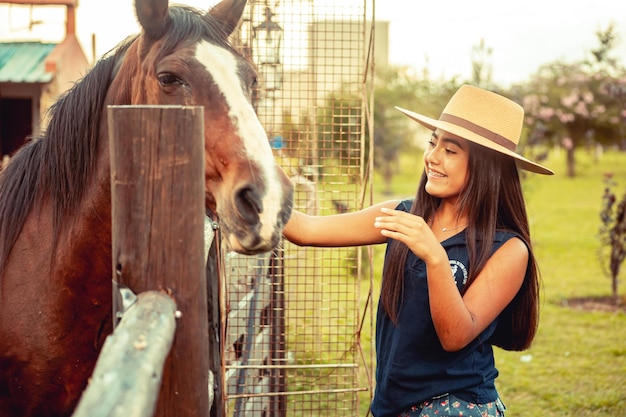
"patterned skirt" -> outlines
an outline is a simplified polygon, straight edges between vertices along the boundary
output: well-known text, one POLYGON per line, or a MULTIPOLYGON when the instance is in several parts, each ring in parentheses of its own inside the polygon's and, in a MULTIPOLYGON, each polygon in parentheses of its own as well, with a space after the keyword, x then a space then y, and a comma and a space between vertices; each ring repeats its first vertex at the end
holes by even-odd
POLYGON ((416 405, 401 413, 397 417, 504 417, 506 408, 499 398, 495 401, 483 404, 472 403, 461 399, 452 394, 444 394, 416 405))

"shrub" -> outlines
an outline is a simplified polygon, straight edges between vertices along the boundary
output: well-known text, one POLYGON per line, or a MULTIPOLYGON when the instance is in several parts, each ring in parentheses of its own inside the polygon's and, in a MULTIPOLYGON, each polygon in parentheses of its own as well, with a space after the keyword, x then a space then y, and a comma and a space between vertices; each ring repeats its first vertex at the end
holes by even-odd
POLYGON ((606 185, 602 198, 602 208, 600 213, 601 223, 599 231, 600 244, 599 256, 601 264, 604 270, 611 279, 612 287, 612 293, 615 299, 616 303, 619 302, 618 287, 618 277, 621 266, 626 256, 626 189, 619 201, 614 190, 618 185, 614 179, 612 173, 606 173, 604 177, 604 181, 606 185))

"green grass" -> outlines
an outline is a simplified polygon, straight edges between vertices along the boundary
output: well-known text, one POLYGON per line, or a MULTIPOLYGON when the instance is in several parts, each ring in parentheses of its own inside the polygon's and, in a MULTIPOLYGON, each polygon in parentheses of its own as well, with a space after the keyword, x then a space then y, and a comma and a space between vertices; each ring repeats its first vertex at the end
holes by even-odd
MULTIPOLYGON (((611 294, 610 279, 603 274, 597 255, 599 244, 597 234, 600 224, 599 215, 604 185, 602 181, 604 172, 612 172, 622 190, 626 185, 626 153, 605 153, 597 162, 583 150, 577 152, 577 178, 566 178, 564 155, 553 155, 547 163, 557 174, 551 177, 530 174, 524 183, 534 248, 542 274, 542 312, 539 331, 532 348, 524 352, 509 352, 496 349, 496 363, 500 373, 496 383, 502 398, 508 409, 507 415, 516 417, 553 416, 626 416, 626 313, 578 311, 565 306, 564 300, 574 297, 606 296, 611 294)), ((409 197, 414 194, 421 171, 419 158, 403 159, 393 186, 393 197, 409 197)), ((374 261, 375 295, 379 290, 383 248, 376 248, 374 261)), ((366 399, 363 395, 360 413, 364 416, 367 409, 366 399)), ((626 268, 624 264, 619 283, 625 286, 626 268)), ((375 202, 392 196, 374 195, 375 202)), ((375 178, 375 189, 382 189, 380 180, 375 178)), ((363 348, 368 349, 369 334, 364 339, 363 348)), ((622 287, 620 294, 626 293, 622 287)))
MULTIPOLYGON (((578 311, 565 306, 567 298, 604 296, 611 295, 610 279, 604 274, 597 254, 600 246, 597 234, 600 224, 601 197, 605 186, 602 181, 604 172, 613 172, 621 188, 626 187, 626 154, 607 153, 596 163, 582 150, 578 154, 578 177, 566 178, 563 159, 553 158, 550 164, 558 173, 553 177, 530 176, 526 182, 528 208, 535 249, 543 279, 543 301, 539 333, 531 349, 524 353, 496 351, 496 360, 502 375, 498 378, 498 386, 512 416, 575 416, 626 415, 626 315, 622 313, 578 311), (521 361, 522 355, 532 359, 528 362, 521 361)), ((626 264, 619 280, 624 283, 626 264)))

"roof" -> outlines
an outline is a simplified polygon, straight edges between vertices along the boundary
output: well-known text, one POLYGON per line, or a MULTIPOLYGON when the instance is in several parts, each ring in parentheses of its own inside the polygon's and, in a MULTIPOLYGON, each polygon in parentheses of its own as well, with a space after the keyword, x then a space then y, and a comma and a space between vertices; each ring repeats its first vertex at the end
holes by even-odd
POLYGON ((78 7, 78 0, 2 0, 1 3, 9 3, 27 5, 64 5, 78 7))
POLYGON ((29 42, 0 42, 0 82, 27 83, 46 83, 52 80, 54 74, 45 71, 45 63, 48 56, 57 45, 53 43, 29 42))

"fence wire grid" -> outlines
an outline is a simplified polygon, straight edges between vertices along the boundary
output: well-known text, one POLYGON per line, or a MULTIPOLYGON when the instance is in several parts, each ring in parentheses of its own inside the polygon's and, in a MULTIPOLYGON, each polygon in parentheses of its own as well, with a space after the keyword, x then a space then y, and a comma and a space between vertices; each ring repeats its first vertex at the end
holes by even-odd
MULTIPOLYGON (((371 256, 364 248, 301 248, 283 240, 281 247, 272 254, 250 257, 222 250, 222 316, 226 316, 222 356, 223 411, 228 416, 346 416, 366 415, 372 391, 371 324, 371 277, 362 271, 370 271, 371 256), (364 340, 361 331, 370 333, 364 340)), ((371 201, 369 158, 367 109, 370 99, 371 23, 374 19, 364 0, 251 0, 248 5, 235 43, 256 63, 259 74, 259 86, 254 99, 258 115, 267 132, 276 159, 295 185, 295 209, 311 214, 325 215, 358 209, 371 201)))

